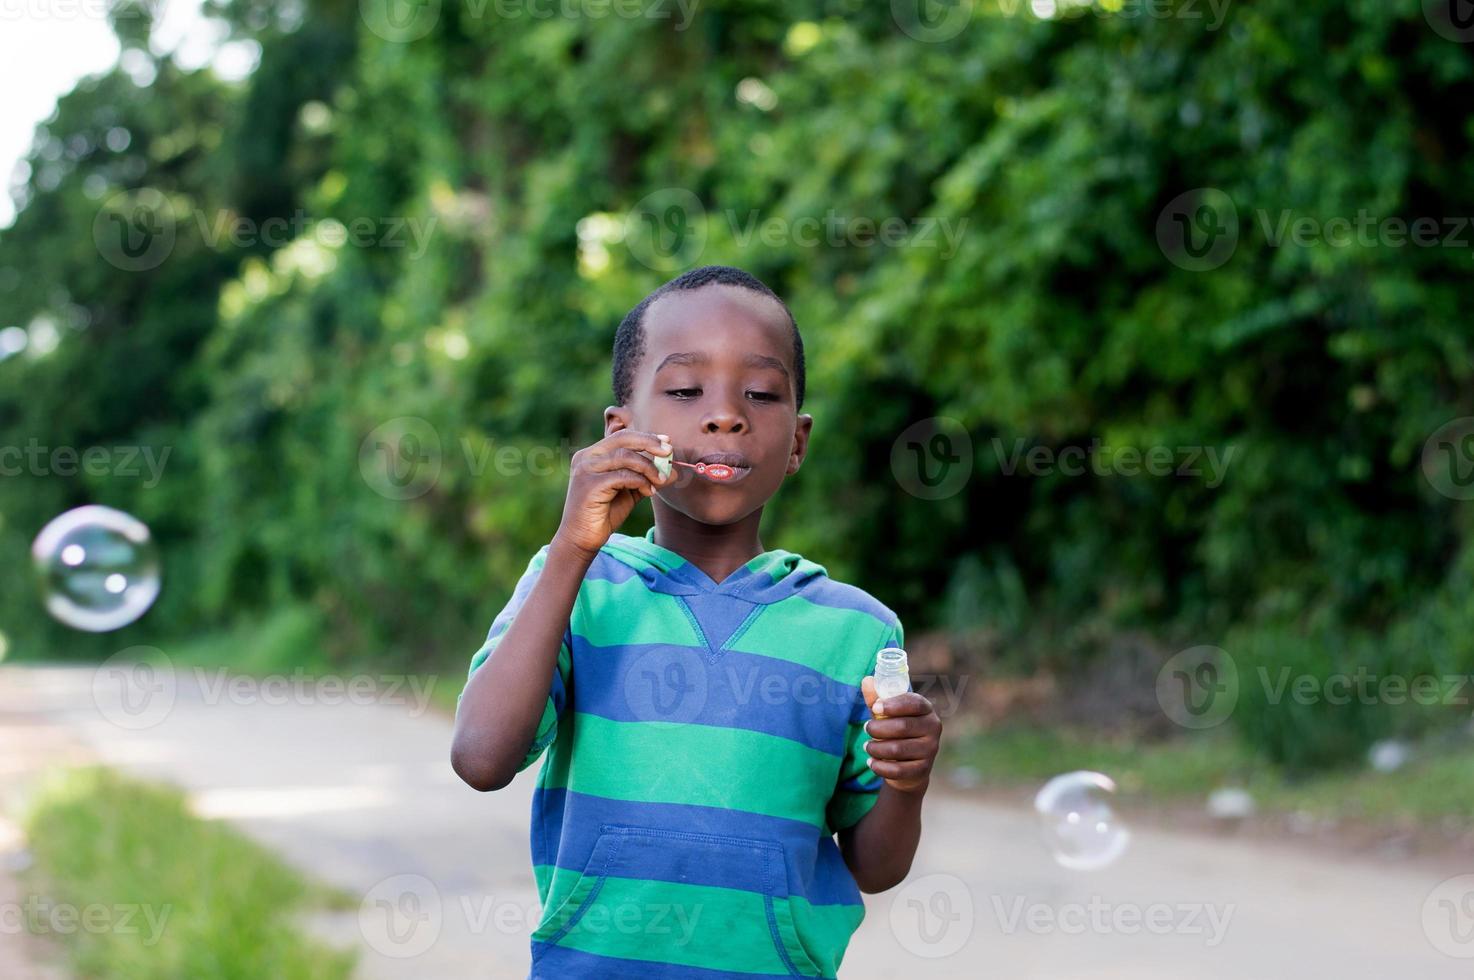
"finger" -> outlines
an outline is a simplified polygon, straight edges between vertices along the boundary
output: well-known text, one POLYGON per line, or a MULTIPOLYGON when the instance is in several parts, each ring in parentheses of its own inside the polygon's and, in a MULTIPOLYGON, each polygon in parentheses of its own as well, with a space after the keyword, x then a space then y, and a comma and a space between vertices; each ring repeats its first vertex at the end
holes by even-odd
POLYGON ((925 715, 933 711, 933 706, 927 698, 914 692, 904 692, 904 693, 876 701, 871 707, 872 715, 878 716, 893 717, 925 715))
POLYGON ((868 675, 862 679, 861 686, 861 691, 868 709, 874 713, 873 707, 877 697, 876 687, 874 677, 868 675))
POLYGON ((935 748, 932 740, 925 737, 914 737, 901 739, 871 740, 864 743, 866 752, 874 759, 881 759, 895 761, 922 760, 933 758, 935 754, 935 748))
POLYGON ((620 449, 609 455, 594 457, 587 466, 588 472, 601 473, 624 469, 632 470, 641 474, 651 483, 658 486, 664 483, 650 458, 632 450, 620 449))
POLYGON ((588 447, 590 455, 599 456, 608 455, 619 449, 642 450, 661 455, 666 455, 665 447, 670 445, 669 437, 662 438, 662 434, 629 429, 623 429, 588 447))
POLYGON ((892 740, 919 737, 936 734, 940 731, 940 722, 930 715, 919 717, 888 717, 871 719, 864 724, 864 730, 873 739, 892 740))
POLYGON ((602 473, 597 476, 599 490, 604 500, 613 500, 620 492, 631 491, 640 496, 649 496, 654 493, 655 488, 647 477, 637 471, 621 468, 602 473))
POLYGON ((901 780, 907 780, 925 777, 931 770, 931 761, 894 761, 873 759, 868 761, 869 768, 884 779, 901 780))

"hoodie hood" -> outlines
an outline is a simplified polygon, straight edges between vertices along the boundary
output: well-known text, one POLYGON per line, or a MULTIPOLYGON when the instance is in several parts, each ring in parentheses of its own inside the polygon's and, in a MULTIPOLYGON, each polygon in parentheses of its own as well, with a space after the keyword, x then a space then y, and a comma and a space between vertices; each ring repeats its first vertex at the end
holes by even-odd
POLYGON ((780 549, 765 551, 734 571, 720 583, 715 582, 697 566, 677 553, 655 543, 653 526, 643 537, 614 533, 601 550, 602 555, 636 572, 650 590, 675 595, 722 595, 759 604, 769 604, 792 596, 818 579, 828 578, 825 568, 794 553, 780 549))

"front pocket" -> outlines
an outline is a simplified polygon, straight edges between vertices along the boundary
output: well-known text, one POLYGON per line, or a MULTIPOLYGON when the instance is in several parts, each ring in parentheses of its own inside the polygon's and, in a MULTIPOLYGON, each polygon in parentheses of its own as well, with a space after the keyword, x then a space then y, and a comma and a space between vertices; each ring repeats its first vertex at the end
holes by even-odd
POLYGON ((788 904, 788 881, 782 847, 776 841, 612 824, 603 825, 585 867, 564 901, 534 931, 533 940, 594 953, 687 966, 795 976, 823 975, 799 941, 788 904))

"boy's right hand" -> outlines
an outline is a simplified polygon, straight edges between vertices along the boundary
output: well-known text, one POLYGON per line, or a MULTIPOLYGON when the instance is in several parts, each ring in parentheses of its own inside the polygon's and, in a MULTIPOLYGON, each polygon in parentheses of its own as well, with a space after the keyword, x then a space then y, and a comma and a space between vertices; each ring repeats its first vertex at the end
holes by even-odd
POLYGON ((641 452, 669 456, 672 451, 668 438, 652 433, 623 429, 575 453, 572 458, 570 480, 562 520, 555 539, 592 558, 629 515, 640 500, 677 481, 679 472, 673 468, 669 477, 663 479, 650 458, 641 452))

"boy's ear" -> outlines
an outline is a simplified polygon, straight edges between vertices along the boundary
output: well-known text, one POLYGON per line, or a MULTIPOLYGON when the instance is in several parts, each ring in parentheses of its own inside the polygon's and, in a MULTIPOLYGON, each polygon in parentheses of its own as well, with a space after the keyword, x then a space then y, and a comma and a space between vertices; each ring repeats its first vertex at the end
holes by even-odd
POLYGON ((806 457, 811 433, 813 418, 808 414, 799 414, 789 461, 786 470, 786 475, 793 475, 798 471, 806 457))
POLYGON ((624 406, 609 406, 604 410, 605 432, 605 438, 619 431, 630 427, 631 418, 629 409, 624 406))

